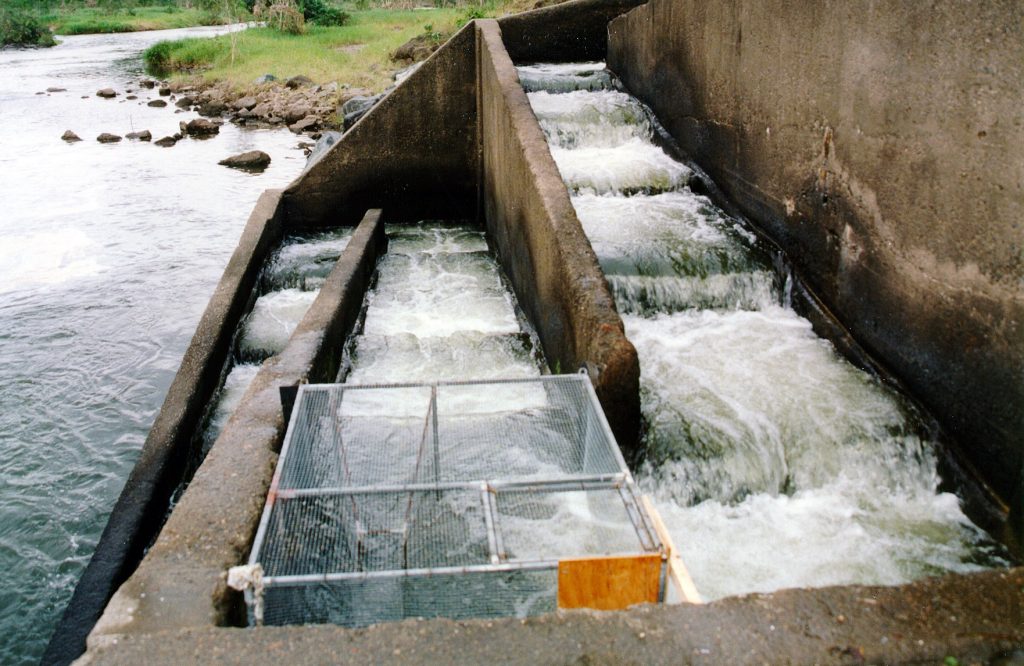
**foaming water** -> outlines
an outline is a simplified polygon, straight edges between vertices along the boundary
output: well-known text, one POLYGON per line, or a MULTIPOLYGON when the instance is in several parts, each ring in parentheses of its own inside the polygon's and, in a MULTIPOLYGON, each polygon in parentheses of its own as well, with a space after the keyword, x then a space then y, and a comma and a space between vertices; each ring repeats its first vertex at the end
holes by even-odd
MULTIPOLYGON (((433 223, 388 227, 389 251, 378 264, 376 285, 367 293, 365 318, 361 333, 352 340, 342 377, 350 385, 420 381, 539 377, 544 363, 536 338, 522 328, 513 297, 502 281, 500 267, 488 250, 484 234, 479 230, 433 223)), ((512 385, 488 388, 484 395, 477 389, 448 391, 455 401, 448 407, 456 412, 485 413, 544 408, 547 404, 544 389, 536 385, 512 385)), ((365 411, 392 414, 399 407, 374 404, 361 407, 365 411)), ((371 402, 376 396, 366 394, 371 402)))
POLYGON ((258 372, 260 362, 281 351, 315 299, 326 278, 351 239, 353 229, 343 228, 318 233, 289 236, 271 255, 261 275, 262 294, 255 302, 252 310, 242 322, 233 357, 241 360, 231 368, 213 404, 204 433, 205 448, 212 446, 258 372))
POLYGON ((86 564, 178 367, 183 352, 233 250, 251 208, 263 189, 283 186, 302 170, 305 160, 293 133, 277 130, 245 130, 226 123, 217 137, 206 141, 186 140, 169 149, 135 141, 103 146, 94 140, 99 133, 148 129, 157 137, 172 133, 194 114, 145 106, 157 91, 137 90, 143 48, 160 39, 224 32, 218 28, 129 34, 70 37, 54 49, 0 50, 0 182, 4 183, 0 235, 0 476, 0 563, 6 574, 0 586, 0 663, 36 663, 86 564), (224 157, 256 147, 269 153, 274 161, 264 174, 253 175, 217 165, 224 157), (123 94, 112 101, 95 97, 95 91, 112 85, 123 94), (68 128, 84 139, 71 145, 59 139, 68 128), (54 85, 68 92, 36 95, 54 85), (136 101, 125 100, 127 87, 135 89, 136 101))
POLYGON ((649 142, 639 138, 633 138, 614 147, 582 147, 568 149, 552 146, 551 153, 569 189, 575 194, 649 194, 677 190, 689 182, 692 172, 689 168, 669 157, 663 150, 649 142))
POLYGON ((593 63, 541 64, 519 67, 518 72, 520 80, 525 90, 529 92, 539 91, 566 92, 581 90, 597 91, 612 88, 612 79, 603 62, 591 62, 593 63))
POLYGON ((640 361, 642 408, 646 425, 646 460, 637 474, 642 487, 652 496, 704 598, 792 587, 850 584, 899 584, 929 574, 1005 565, 1000 548, 966 518, 955 495, 940 492, 934 443, 924 438, 916 415, 901 397, 839 356, 830 343, 814 335, 810 323, 785 306, 777 276, 751 233, 687 187, 692 172, 651 143, 653 120, 635 118, 648 110, 610 84, 592 89, 594 63, 588 63, 578 88, 571 86, 572 66, 536 66, 521 77, 582 224, 606 274, 640 361))

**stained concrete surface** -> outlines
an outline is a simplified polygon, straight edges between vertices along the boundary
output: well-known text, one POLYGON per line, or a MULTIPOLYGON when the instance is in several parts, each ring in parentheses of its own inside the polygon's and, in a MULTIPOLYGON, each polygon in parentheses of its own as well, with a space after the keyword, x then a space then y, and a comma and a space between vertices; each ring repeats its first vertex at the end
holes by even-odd
POLYGON ((941 664, 950 656, 960 664, 1024 664, 1024 570, 1016 569, 965 576, 928 579, 900 587, 846 587, 788 591, 723 600, 703 606, 643 606, 617 613, 574 611, 524 620, 513 619, 468 621, 412 620, 353 630, 329 626, 246 629, 208 628, 121 637, 117 645, 90 652, 81 664, 187 663, 424 664, 853 664, 871 663, 941 664))
POLYGON ((607 24, 613 18, 647 1, 645 0, 577 0, 501 18, 498 22, 506 49, 515 63, 603 61, 607 51, 607 24))
POLYGON ((89 638, 89 646, 115 643, 123 633, 148 633, 183 627, 209 626, 236 622, 242 606, 239 596, 226 588, 226 570, 246 559, 264 505, 285 428, 279 388, 309 381, 322 381, 337 371, 337 357, 326 348, 337 346, 354 324, 378 257, 387 246, 379 211, 370 211, 359 226, 284 350, 265 362, 162 529, 160 535, 132 576, 116 592, 89 638))
POLYGON ((354 125, 314 165, 287 188, 283 197, 287 225, 292 228, 354 225, 368 208, 387 208, 390 219, 474 219, 476 212, 476 182, 478 167, 476 109, 475 37, 473 25, 467 25, 354 125))
POLYGON ((627 339, 604 274, 576 215, 566 189, 507 52, 496 21, 479 21, 480 120, 483 163, 481 187, 485 222, 491 241, 521 304, 539 334, 551 368, 565 373, 586 369, 619 444, 631 454, 638 444, 640 424, 639 363, 635 348, 627 339))
POLYGON ((1013 1, 906 3, 899 0, 807 3, 788 0, 654 0, 611 23, 608 62, 633 93, 649 104, 687 154, 709 173, 726 195, 786 251, 799 273, 866 349, 882 362, 934 413, 1017 517, 1017 534, 1024 534, 1024 154, 1024 5, 1013 1))

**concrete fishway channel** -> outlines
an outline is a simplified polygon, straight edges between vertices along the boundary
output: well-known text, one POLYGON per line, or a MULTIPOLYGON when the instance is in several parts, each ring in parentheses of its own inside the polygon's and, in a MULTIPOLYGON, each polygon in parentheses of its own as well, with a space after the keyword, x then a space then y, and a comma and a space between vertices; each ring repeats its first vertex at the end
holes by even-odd
MULTIPOLYGON (((117 663, 202 661, 412 663, 827 663, 1013 659, 1024 642, 1024 582, 1007 549, 969 519, 940 468, 944 447, 915 401, 843 356, 843 335, 827 341, 790 305, 806 290, 773 244, 745 219, 724 212, 720 193, 695 164, 686 163, 652 113, 604 67, 609 21, 641 4, 636 0, 575 0, 513 17, 470 22, 307 168, 288 188, 262 196, 206 312, 92 564, 48 652, 47 663, 117 663), (670 565, 681 555, 705 603, 647 604, 609 612, 557 610, 550 589, 564 572, 537 554, 560 548, 607 556, 625 524, 658 568, 654 595, 667 596, 670 565), (403 559, 412 582, 383 570, 314 571, 297 576, 314 587, 288 597, 296 614, 264 622, 260 572, 249 559, 265 545, 272 506, 300 498, 341 508, 310 513, 297 524, 324 538, 298 543, 301 556, 327 563, 344 549, 358 561, 403 559), (434 391, 425 412, 406 400, 380 403, 350 418, 365 434, 410 417, 357 453, 377 467, 353 470, 346 451, 300 470, 325 487, 285 486, 277 466, 300 447, 340 441, 340 394, 394 387, 434 391), (423 454, 432 429, 438 442, 438 390, 467 380, 511 382, 503 388, 468 386, 463 403, 502 412, 503 423, 458 452, 463 468, 500 470, 462 478, 423 454), (622 447, 599 462, 580 451, 560 462, 536 453, 570 430, 599 434, 622 447), (365 524, 365 512, 338 530, 339 515, 367 495, 402 494, 400 526, 365 524), (561 464, 567 502, 502 505, 501 492, 520 491, 561 464), (455 547, 429 538, 410 546, 417 492, 441 509, 455 547), (477 610, 467 600, 481 588, 465 578, 446 583, 434 567, 445 557, 472 574, 513 572, 477 610), (550 401, 562 379, 579 380, 596 419, 573 421, 571 404, 550 401), (306 397, 319 390, 338 398, 304 442, 297 439, 306 397), (344 614, 333 613, 330 585, 354 582, 344 614), (587 491, 608 492, 624 518, 612 520, 587 491), (348 481, 379 474, 380 488, 348 481), (401 448, 409 431, 420 448, 401 448), (544 433, 517 447, 517 436, 544 433)), ((294 543, 283 538, 270 547, 286 552, 294 543)))
POLYGON ((881 381, 847 362, 789 306, 787 274, 775 272, 770 256, 746 223, 731 218, 689 186, 694 173, 654 143, 657 121, 647 108, 626 93, 602 63, 521 66, 520 76, 581 221, 609 281, 630 338, 640 354, 642 403, 646 426, 642 483, 655 497, 700 591, 711 598, 775 589, 840 584, 899 584, 938 571, 968 572, 1006 565, 1001 547, 963 514, 955 495, 937 490, 936 447, 911 405, 881 381))

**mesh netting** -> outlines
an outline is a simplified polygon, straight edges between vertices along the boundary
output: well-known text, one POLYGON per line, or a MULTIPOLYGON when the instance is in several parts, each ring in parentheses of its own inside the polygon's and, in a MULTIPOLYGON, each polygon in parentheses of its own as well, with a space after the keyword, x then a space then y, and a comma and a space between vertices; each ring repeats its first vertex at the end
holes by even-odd
POLYGON ((263 622, 270 624, 325 622, 354 626, 409 617, 472 617, 523 616, 554 610, 559 559, 658 552, 661 547, 638 503, 631 478, 585 374, 487 382, 446 382, 382 386, 308 385, 300 389, 250 562, 263 570, 263 622))

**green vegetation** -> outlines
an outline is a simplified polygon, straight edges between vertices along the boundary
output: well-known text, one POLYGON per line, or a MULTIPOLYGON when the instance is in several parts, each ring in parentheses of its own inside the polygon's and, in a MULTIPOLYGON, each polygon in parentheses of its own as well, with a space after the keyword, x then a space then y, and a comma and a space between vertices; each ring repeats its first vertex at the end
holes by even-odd
POLYGON ((428 34, 450 34, 465 17, 465 10, 453 8, 415 10, 351 9, 349 23, 339 27, 306 25, 304 34, 295 35, 268 28, 253 28, 240 33, 209 39, 188 39, 158 43, 145 52, 144 57, 148 69, 155 75, 164 76, 174 73, 180 76, 200 74, 207 80, 226 80, 238 88, 248 87, 259 76, 269 73, 281 78, 302 74, 320 82, 335 81, 379 92, 390 83, 393 66, 390 55, 408 40, 424 33, 424 23, 430 26, 428 34))
POLYGON ((135 7, 113 11, 97 8, 81 7, 69 12, 55 12, 42 15, 41 19, 58 34, 67 35, 102 33, 112 33, 180 28, 202 25, 216 25, 231 22, 232 16, 208 10, 194 8, 184 9, 171 5, 135 7))
POLYGON ((51 46, 55 44, 52 34, 42 22, 32 13, 19 7, 0 7, 0 45, 20 45, 51 46))

